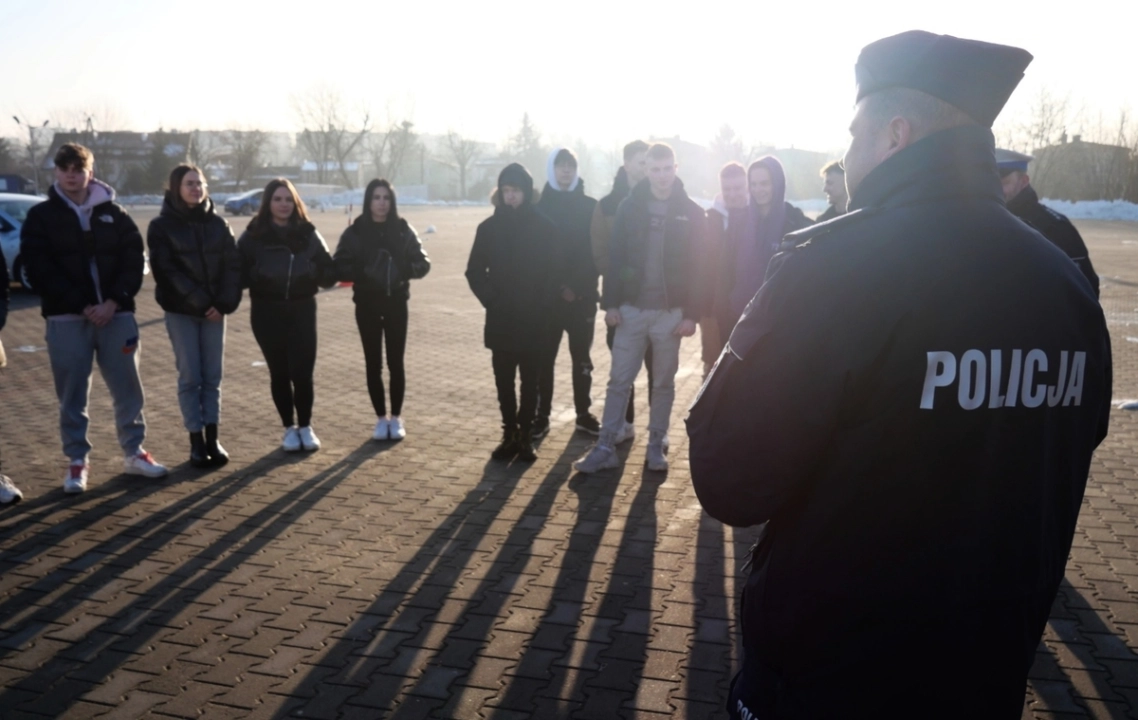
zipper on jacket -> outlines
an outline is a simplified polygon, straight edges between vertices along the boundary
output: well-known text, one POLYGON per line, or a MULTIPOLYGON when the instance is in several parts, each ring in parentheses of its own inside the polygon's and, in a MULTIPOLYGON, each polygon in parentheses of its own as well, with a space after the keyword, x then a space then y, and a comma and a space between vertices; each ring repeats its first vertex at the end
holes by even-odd
POLYGON ((294 262, 295 258, 295 254, 290 252, 290 260, 288 272, 286 278, 286 283, 285 300, 289 299, 290 290, 291 282, 291 276, 294 262))
POLYGON ((391 269, 393 258, 389 256, 386 272, 387 273, 386 284, 386 293, 389 298, 392 294, 391 287, 391 269))

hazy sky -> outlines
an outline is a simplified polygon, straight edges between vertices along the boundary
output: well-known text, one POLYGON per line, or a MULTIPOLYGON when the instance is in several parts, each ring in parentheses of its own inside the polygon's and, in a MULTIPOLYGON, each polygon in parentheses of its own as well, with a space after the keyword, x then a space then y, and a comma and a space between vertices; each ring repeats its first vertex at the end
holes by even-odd
POLYGON ((127 128, 140 130, 238 127, 295 130, 298 124, 289 99, 323 83, 383 117, 389 108, 400 117, 409 112, 421 132, 444 132, 450 127, 483 140, 500 142, 515 129, 526 110, 548 139, 580 138, 609 147, 636 136, 661 135, 707 143, 719 125, 727 121, 748 141, 825 150, 844 148, 853 96, 853 65, 861 47, 877 38, 916 28, 1026 47, 1036 57, 1006 113, 1017 113, 1044 86, 1112 119, 1122 107, 1138 108, 1133 41, 1138 2, 1093 0, 1060 5, 1007 0, 893 3, 865 0, 842 2, 637 2, 577 0, 570 2, 468 2, 322 0, 308 3, 237 0, 172 3, 136 0, 1 0, 0 19, 5 70, 0 99, 0 136, 22 132, 9 117, 16 113, 37 123, 82 108, 111 108, 127 128))

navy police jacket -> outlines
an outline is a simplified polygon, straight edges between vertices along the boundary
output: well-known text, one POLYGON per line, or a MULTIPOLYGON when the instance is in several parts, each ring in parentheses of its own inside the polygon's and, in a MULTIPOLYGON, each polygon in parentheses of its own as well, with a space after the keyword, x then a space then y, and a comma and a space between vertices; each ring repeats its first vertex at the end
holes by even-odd
POLYGON ((1104 316, 1090 286, 1067 256, 1005 209, 995 168, 992 134, 982 127, 964 127, 935 133, 885 160, 856 188, 849 214, 787 236, 794 249, 778 254, 689 414, 692 483, 708 514, 734 527, 766 524, 753 554, 740 611, 745 659, 728 704, 734 717, 857 717, 1020 717, 1027 674, 1065 568, 1093 452, 1106 435, 1111 394, 1111 354, 1104 316), (960 688, 943 687, 954 676, 960 688))

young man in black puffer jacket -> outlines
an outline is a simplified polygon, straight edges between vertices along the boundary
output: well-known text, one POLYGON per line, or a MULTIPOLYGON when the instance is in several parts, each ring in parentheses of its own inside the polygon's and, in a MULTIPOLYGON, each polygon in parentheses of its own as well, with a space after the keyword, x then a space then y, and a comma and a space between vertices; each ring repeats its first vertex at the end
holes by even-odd
POLYGON ((47 319, 47 345, 60 406, 62 446, 71 463, 64 481, 64 492, 79 493, 86 489, 89 470, 87 460, 89 452, 87 406, 93 362, 97 362, 113 399, 118 438, 124 453, 124 472, 152 477, 166 476, 168 470, 141 447, 147 433, 143 412, 144 396, 139 371, 139 330, 134 315, 134 298, 141 287, 145 262, 141 233, 126 211, 114 201, 114 189, 93 178, 94 158, 90 150, 73 142, 62 145, 55 157, 56 179, 46 201, 31 208, 21 230, 21 255, 33 287, 40 293, 42 315, 47 319))
POLYGON ((559 293, 557 257, 556 227, 533 206, 533 178, 521 164, 513 163, 505 168, 499 176, 493 215, 478 226, 465 274, 471 289, 486 310, 484 344, 491 352, 503 427, 503 440, 491 455, 496 459, 516 458, 527 462, 537 459, 532 442, 532 425, 536 412, 538 367, 548 330, 551 308, 559 293), (515 379, 520 374, 520 404, 515 388, 515 379))
POLYGON ((563 333, 568 335, 572 366, 572 380, 577 429, 596 435, 600 430, 599 420, 589 412, 593 365, 590 356, 594 333, 598 299, 598 273, 592 257, 590 237, 590 226, 597 201, 585 194, 583 181, 578 174, 578 162, 573 153, 565 148, 557 148, 550 155, 547 172, 548 179, 536 208, 558 228, 561 281, 559 298, 554 303, 547 347, 539 371, 539 406, 534 428, 534 438, 542 437, 549 432, 549 418, 551 414, 555 364, 563 333))

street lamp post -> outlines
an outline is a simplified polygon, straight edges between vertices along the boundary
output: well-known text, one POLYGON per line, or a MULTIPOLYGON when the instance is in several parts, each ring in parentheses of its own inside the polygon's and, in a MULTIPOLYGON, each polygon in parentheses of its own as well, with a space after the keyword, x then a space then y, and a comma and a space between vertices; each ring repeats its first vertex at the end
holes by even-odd
POLYGON ((17 116, 12 116, 17 124, 27 129, 29 137, 28 151, 33 174, 33 179, 37 194, 41 191, 39 183, 39 169, 36 155, 38 148, 36 137, 37 130, 47 127, 50 121, 46 120, 41 125, 37 127, 23 121, 17 116))

